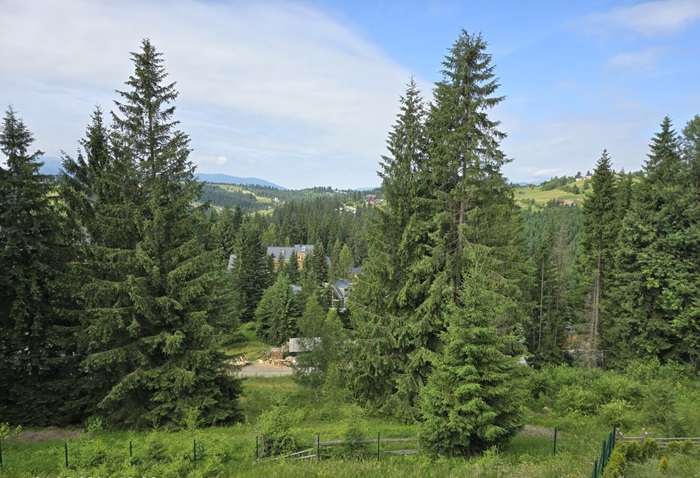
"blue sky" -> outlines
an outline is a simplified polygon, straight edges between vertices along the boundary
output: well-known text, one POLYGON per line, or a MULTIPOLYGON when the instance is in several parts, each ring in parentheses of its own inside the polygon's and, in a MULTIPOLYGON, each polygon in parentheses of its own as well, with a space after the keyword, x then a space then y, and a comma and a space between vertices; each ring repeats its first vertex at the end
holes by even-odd
POLYGON ((604 148, 608 150, 616 169, 639 170, 645 160, 649 142, 665 115, 670 116, 679 131, 700 109, 700 0, 442 1, 339 1, 61 0, 2 0, 0 8, 0 106, 12 105, 35 135, 35 146, 54 159, 62 150, 74 155, 95 103, 109 111, 133 68, 128 53, 138 49, 141 39, 148 36, 164 55, 166 69, 179 90, 177 118, 191 139, 192 159, 200 172, 259 177, 290 188, 321 186, 355 188, 379 185, 376 172, 408 78, 414 74, 428 102, 444 56, 462 29, 481 33, 488 44, 506 100, 490 113, 508 135, 501 147, 513 161, 503 169, 511 182, 534 181, 593 169, 604 148))

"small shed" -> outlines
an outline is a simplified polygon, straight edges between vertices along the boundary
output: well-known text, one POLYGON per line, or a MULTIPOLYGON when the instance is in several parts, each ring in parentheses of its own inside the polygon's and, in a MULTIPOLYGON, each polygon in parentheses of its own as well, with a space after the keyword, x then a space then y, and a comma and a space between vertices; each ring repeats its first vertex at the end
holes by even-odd
POLYGON ((308 352, 313 350, 321 341, 321 337, 312 337, 308 338, 289 338, 289 355, 295 356, 299 353, 308 352))

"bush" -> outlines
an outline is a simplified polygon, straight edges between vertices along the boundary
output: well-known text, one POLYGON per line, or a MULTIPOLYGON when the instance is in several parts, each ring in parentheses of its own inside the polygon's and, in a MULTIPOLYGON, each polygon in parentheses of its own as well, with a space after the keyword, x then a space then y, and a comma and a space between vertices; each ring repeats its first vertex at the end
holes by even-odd
POLYGON ((355 455, 362 450, 365 446, 361 441, 367 438, 367 426, 365 420, 355 417, 357 418, 352 418, 346 421, 343 436, 345 443, 343 446, 343 454, 346 456, 351 456, 355 455))
POLYGON ((667 471, 669 466, 669 462, 668 458, 664 456, 661 459, 658 466, 658 472, 659 470, 662 474, 666 474, 667 471))
POLYGON ((598 414, 601 419, 606 425, 611 426, 617 424, 621 429, 626 430, 630 429, 634 421, 632 417, 632 407, 625 399, 616 399, 598 407, 598 414))
POLYGON ((273 456, 285 453, 295 452, 298 447, 298 440, 291 432, 291 427, 294 420, 290 411, 285 405, 277 405, 262 413, 257 422, 258 430, 262 436, 263 440, 262 456, 273 456))
POLYGON ((681 448, 681 452, 684 454, 689 454, 695 451, 694 443, 690 440, 686 440, 682 443, 681 448))
POLYGON ((626 448, 623 443, 616 445, 611 454, 608 462, 603 474, 603 478, 618 478, 623 477, 627 465, 626 448))
POLYGON ((646 438, 641 446, 641 451, 643 459, 650 459, 658 455, 659 451, 659 447, 658 442, 650 438, 646 438))
POLYGON ((672 441, 674 442, 669 442, 665 447, 663 453, 664 457, 669 457, 675 454, 681 453, 682 451, 682 443, 678 441, 672 441))
POLYGON ((556 396, 555 405, 557 411, 567 414, 576 413, 580 413, 587 415, 594 413, 598 407, 599 396, 593 392, 578 385, 570 385, 561 389, 556 396))
POLYGON ((642 448, 639 442, 628 442, 625 450, 627 462, 633 461, 642 462, 643 458, 642 448))

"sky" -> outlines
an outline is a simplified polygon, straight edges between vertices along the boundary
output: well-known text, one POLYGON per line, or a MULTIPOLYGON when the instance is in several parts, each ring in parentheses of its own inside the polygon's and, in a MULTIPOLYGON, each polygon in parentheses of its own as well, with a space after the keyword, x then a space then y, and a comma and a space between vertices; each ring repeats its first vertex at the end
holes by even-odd
POLYGON ((430 102, 434 83, 442 79, 442 60, 462 30, 483 35, 505 100, 488 113, 508 136, 500 145, 511 162, 502 169, 511 182, 532 182, 592 170, 606 148, 616 170, 637 171, 643 166, 650 141, 667 115, 679 132, 700 110, 700 0, 492 0, 487 2, 472 0, 308 0, 304 1, 226 0, 0 0, 0 108, 12 106, 35 136, 34 147, 43 151, 47 161, 60 157, 62 151, 74 156, 96 104, 109 112, 133 69, 130 52, 136 52, 147 37, 163 55, 165 68, 178 91, 176 118, 190 138, 191 158, 198 172, 260 178, 288 188, 330 186, 345 189, 378 186, 381 156, 387 154, 386 141, 399 109, 399 99, 412 75, 418 83, 425 101, 430 102))

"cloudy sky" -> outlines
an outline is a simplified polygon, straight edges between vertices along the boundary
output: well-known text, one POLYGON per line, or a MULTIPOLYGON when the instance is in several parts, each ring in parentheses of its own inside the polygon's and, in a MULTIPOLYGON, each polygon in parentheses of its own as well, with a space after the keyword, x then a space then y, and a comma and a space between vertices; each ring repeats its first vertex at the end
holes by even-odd
POLYGON ((638 170, 643 165, 650 140, 666 114, 679 130, 700 110, 700 0, 531 0, 455 1, 368 0, 246 1, 228 0, 0 0, 0 106, 12 105, 35 135, 35 144, 50 160, 64 151, 74 153, 96 103, 109 111, 133 68, 129 53, 138 50, 142 39, 148 37, 163 54, 166 68, 179 91, 177 117, 189 135, 198 172, 262 178, 289 188, 320 186, 355 188, 379 185, 376 171, 407 80, 414 75, 428 101, 433 83, 441 78, 441 61, 461 30, 481 32, 489 47, 506 100, 492 113, 508 136, 501 146, 513 161, 504 170, 511 182, 535 181, 592 169, 605 147, 610 153, 615 169, 638 170))

